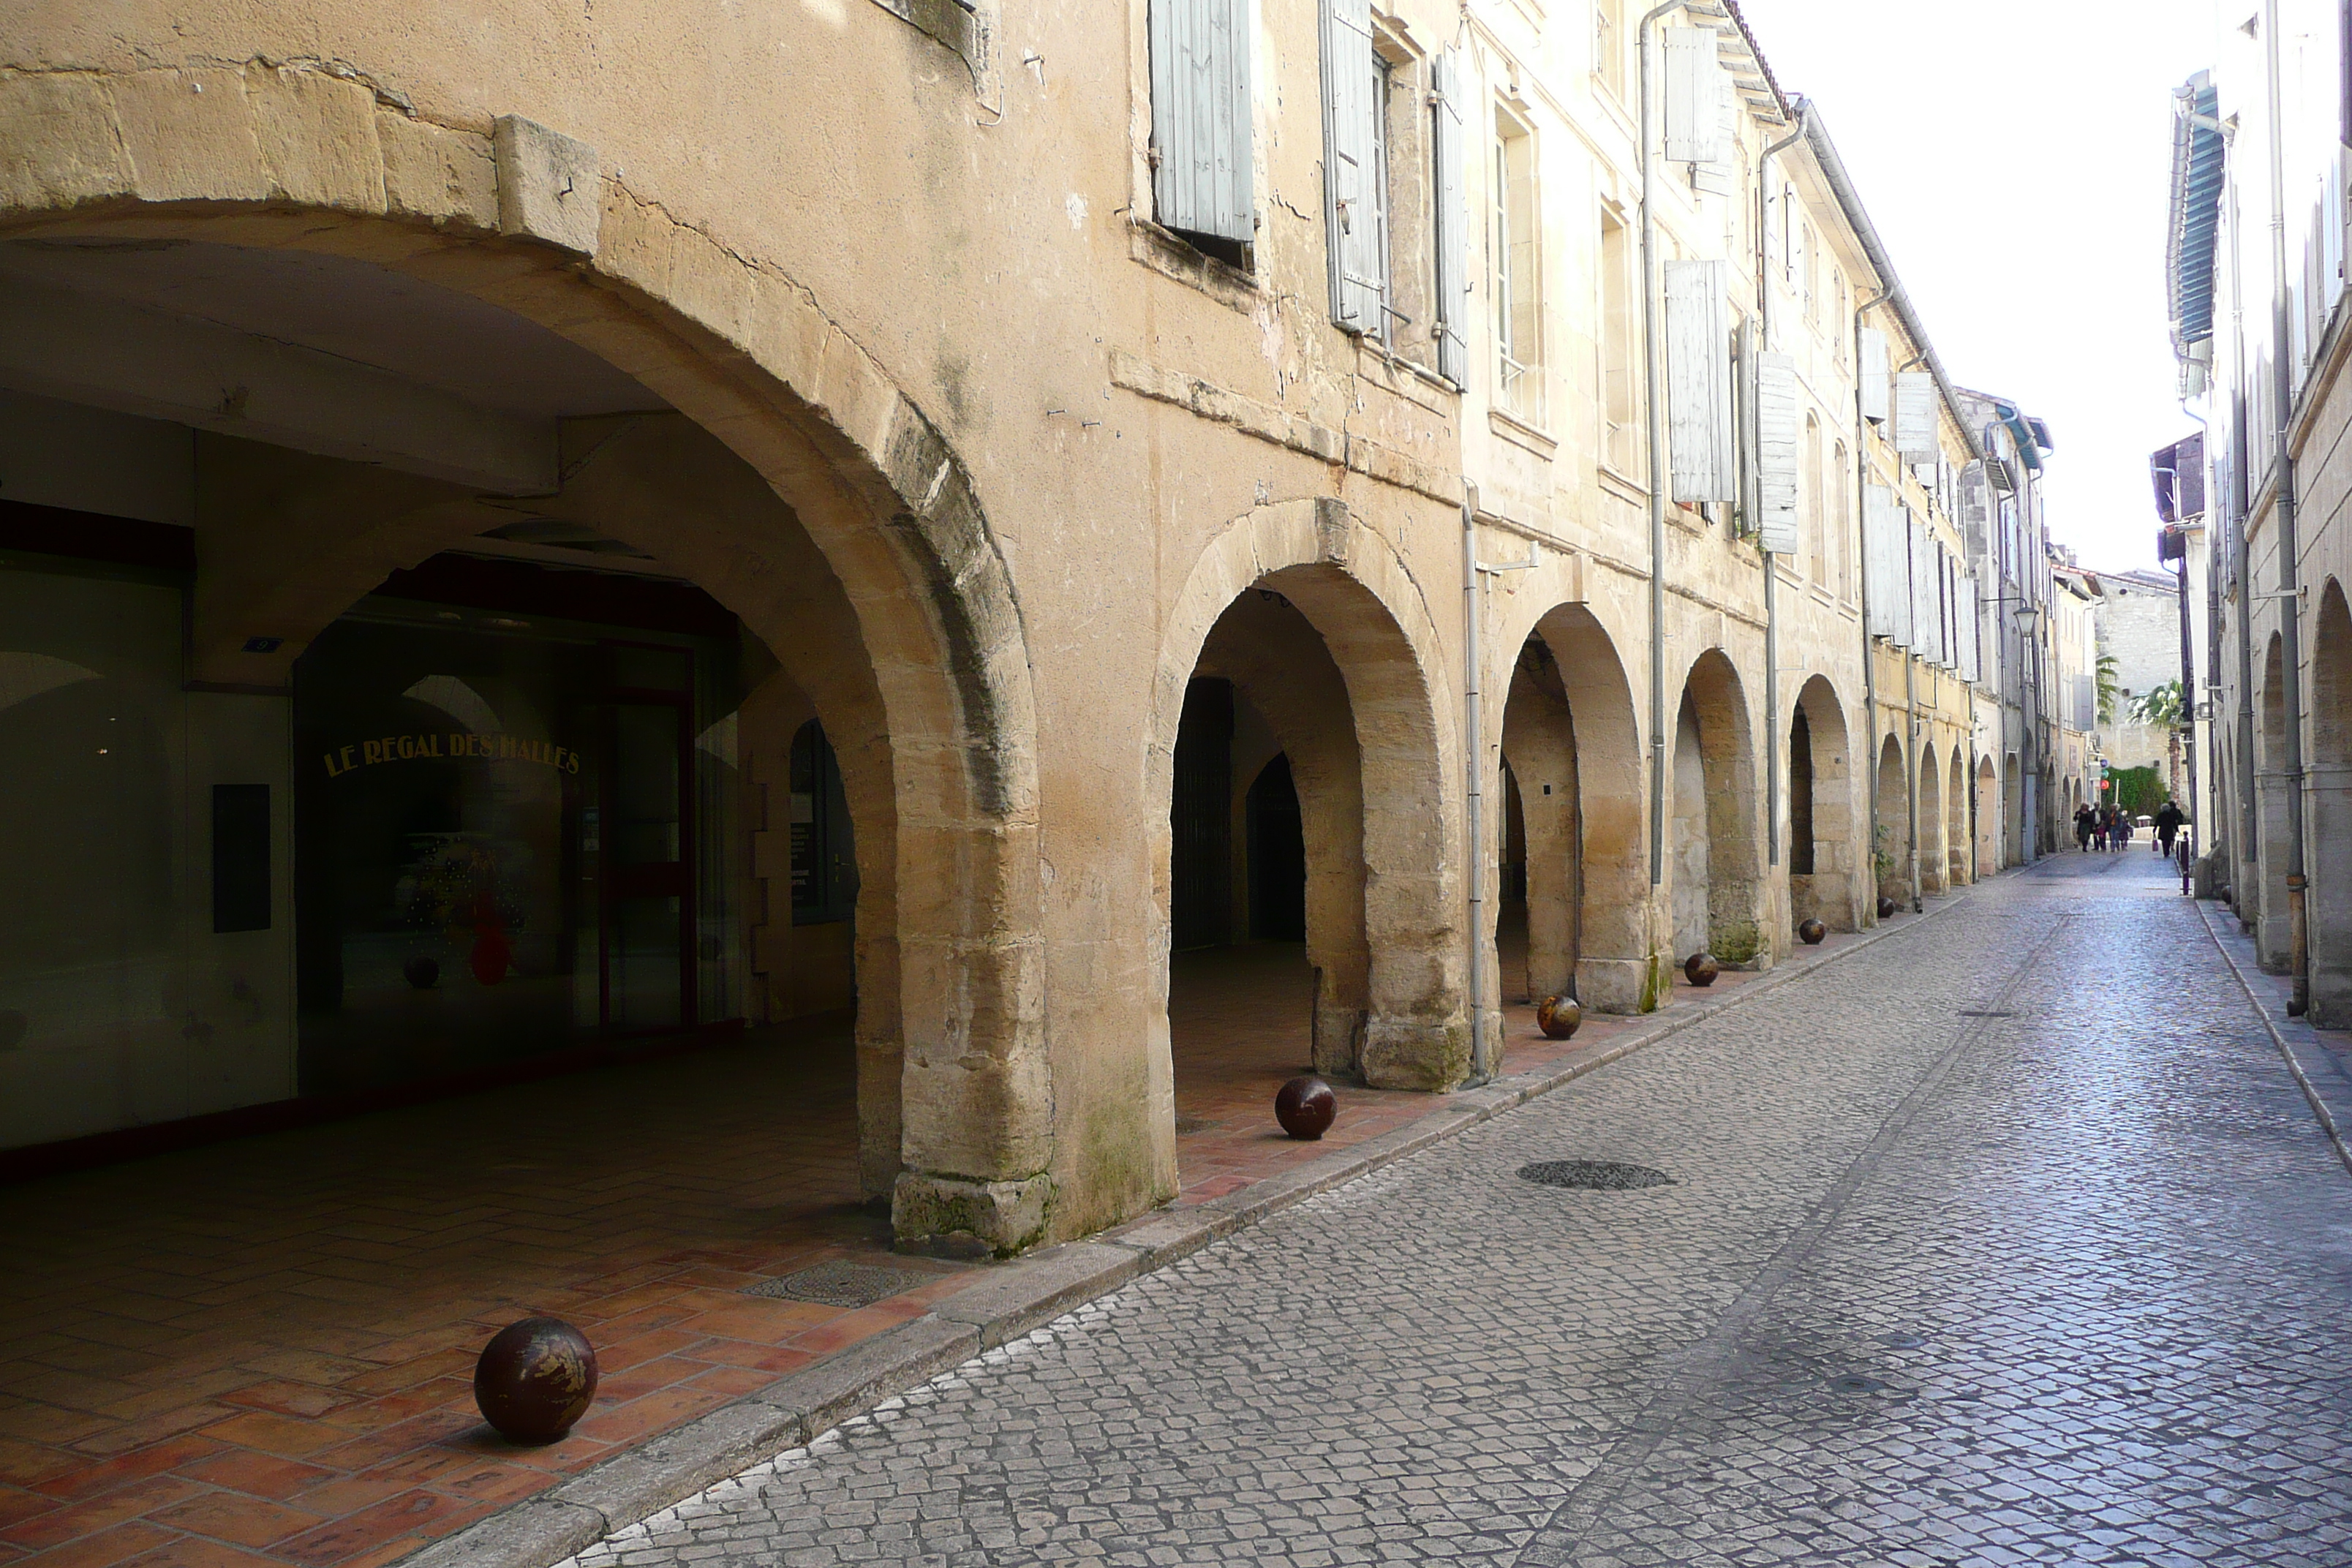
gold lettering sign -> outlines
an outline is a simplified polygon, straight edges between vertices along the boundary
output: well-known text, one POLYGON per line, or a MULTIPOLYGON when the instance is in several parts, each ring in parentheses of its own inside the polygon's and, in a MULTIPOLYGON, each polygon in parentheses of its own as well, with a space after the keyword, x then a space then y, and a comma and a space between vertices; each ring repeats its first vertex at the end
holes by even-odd
POLYGON ((575 774, 581 771, 580 754, 570 748, 502 733, 485 734, 452 731, 381 737, 356 742, 321 756, 328 777, 336 777, 362 768, 412 760, 476 760, 532 763, 552 767, 562 773, 575 774))

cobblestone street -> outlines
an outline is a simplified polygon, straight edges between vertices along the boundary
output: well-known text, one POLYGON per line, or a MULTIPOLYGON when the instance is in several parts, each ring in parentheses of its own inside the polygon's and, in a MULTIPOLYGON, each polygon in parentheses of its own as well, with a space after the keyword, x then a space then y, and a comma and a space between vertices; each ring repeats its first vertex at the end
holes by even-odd
POLYGON ((593 1549, 583 1568, 689 1563, 1356 1563, 2339 1564, 2352 1558, 2352 1479, 2341 1463, 2352 1405, 2352 1184, 2257 1015, 2161 860, 2131 853, 2061 858, 1988 884, 1912 928, 1406 1161, 1283 1213, 593 1549), (1672 1178, 1642 1190, 1565 1191, 1521 1179, 1523 1166, 1552 1160, 1628 1161, 1672 1178))

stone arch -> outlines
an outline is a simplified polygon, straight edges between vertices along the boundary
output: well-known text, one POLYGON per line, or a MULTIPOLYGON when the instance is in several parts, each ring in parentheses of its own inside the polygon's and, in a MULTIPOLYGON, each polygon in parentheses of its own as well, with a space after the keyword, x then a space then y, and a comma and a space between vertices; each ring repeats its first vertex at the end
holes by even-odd
POLYGON ((1654 1005, 1657 985, 1649 930, 1640 752, 1631 684, 1609 632, 1585 604, 1557 604, 1536 619, 1516 648, 1499 743, 1519 788, 1528 851, 1528 986, 1530 998, 1565 992, 1593 1011, 1633 1014, 1654 1005))
MULTIPOLYGON (((1458 743, 1438 696, 1443 647, 1421 589, 1393 547, 1334 499, 1304 499, 1259 507, 1229 523, 1202 549, 1166 614, 1146 733, 1143 792, 1152 863, 1158 1003, 1149 1068, 1158 1138, 1172 1137, 1173 1084, 1165 994, 1172 872, 1170 825, 1176 733, 1187 687, 1219 620, 1251 588, 1281 595, 1320 638, 1339 675, 1352 734, 1360 826, 1353 847, 1340 846, 1327 826, 1318 841, 1328 847, 1318 889, 1317 834, 1310 828, 1309 952, 1318 949, 1318 910, 1328 922, 1357 879, 1362 973, 1328 973, 1318 983, 1317 1041, 1380 1088, 1450 1089, 1469 1072, 1469 1026, 1463 1008, 1464 946, 1458 900, 1458 743)), ((1307 773, 1294 756, 1305 811, 1307 773)), ((1344 938, 1323 950, 1344 951, 1344 938)))
POLYGON ((1948 884, 1955 889, 1969 885, 1973 879, 1970 868, 1970 834, 1969 828, 1969 795, 1963 748, 1956 742, 1949 752, 1948 785, 1945 795, 1947 820, 1945 832, 1948 862, 1948 884))
POLYGON ((1897 737, 1890 733, 1883 739, 1876 763, 1877 807, 1873 837, 1874 864, 1879 899, 1903 903, 1908 900, 1910 885, 1906 861, 1909 833, 1907 808, 1908 800, 1901 744, 1897 737))
POLYGON ((1948 870, 1941 783, 1936 750, 1931 741, 1921 742, 1917 772, 1918 800, 1916 817, 1918 839, 1915 848, 1920 889, 1925 894, 1946 891, 1948 870))
POLYGON ((2286 745, 2282 637, 2274 631, 2267 641, 2263 658, 2257 733, 2260 867, 2256 933, 2258 958, 2263 967, 2273 973, 2285 973, 2292 960, 2287 887, 2287 828, 2286 745))
POLYGON ((1980 879, 1996 872, 2001 866, 2000 852, 2000 803, 1999 781, 1990 756, 1979 757, 1975 783, 1975 808, 1977 816, 1975 875, 1980 879))
POLYGON ((1703 946, 1728 963, 1745 964, 1768 955, 1762 921, 1763 892, 1754 748, 1746 697, 1736 669, 1721 648, 1708 648, 1695 660, 1685 680, 1672 760, 1675 817, 1670 837, 1675 956, 1683 957, 1703 946))
POLYGON ((1819 918, 1832 931, 1854 931, 1861 923, 1854 801, 1858 769, 1853 765, 1845 713, 1828 678, 1815 673, 1805 680, 1793 705, 1790 733, 1789 873, 1790 921, 1819 918))
MULTIPOLYGON (((864 884, 895 902, 895 984, 884 985, 860 1040, 898 1061, 890 1113, 903 1101, 893 1200, 902 1233, 967 1230, 1007 1249, 1040 1238, 1048 1227, 1055 1142, 1039 964, 1033 700, 1020 607, 971 479, 938 428, 809 294, 776 267, 730 249, 593 168, 593 152, 527 126, 515 145, 379 105, 370 87, 322 72, 253 66, 202 74, 236 77, 197 160, 185 125, 118 104, 119 80, 95 73, 18 74, 5 84, 8 123, 46 123, 0 182, 0 237, 77 243, 187 241, 338 258, 489 304, 560 336, 633 377, 677 414, 621 433, 592 459, 566 442, 607 483, 596 526, 646 540, 781 651, 793 647, 794 553, 757 525, 703 539, 670 524, 656 540, 629 460, 656 446, 724 451, 787 510, 841 591, 835 630, 854 633, 865 670, 819 697, 845 737, 844 769, 859 773, 860 840, 884 858, 864 884)), ((461 488, 404 480, 324 537, 314 531, 331 485, 292 498, 280 535, 207 563, 193 624, 199 676, 240 686, 281 686, 308 634, 394 570, 493 521, 461 488), (285 638, 278 653, 243 652, 250 629, 285 638), (296 538, 307 570, 284 573, 296 538)), ((145 71, 155 100, 193 103, 189 71, 145 71)), ((709 482, 734 485, 741 474, 721 464, 709 482)))
POLYGON ((2311 748, 2305 765, 2313 829, 2308 838, 2311 862, 2307 901, 2311 1023, 2319 1027, 2342 1028, 2352 1023, 2352 611, 2341 583, 2331 576, 2322 589, 2314 625, 2311 691, 2311 748))

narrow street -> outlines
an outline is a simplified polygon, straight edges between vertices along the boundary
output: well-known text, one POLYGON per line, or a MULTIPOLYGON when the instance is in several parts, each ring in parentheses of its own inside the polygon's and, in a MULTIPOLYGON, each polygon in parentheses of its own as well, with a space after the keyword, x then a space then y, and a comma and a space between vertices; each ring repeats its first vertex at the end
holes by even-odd
POLYGON ((1242 1233, 592 1550, 580 1564, 1104 1562, 1109 1563, 1458 1562, 1577 1564, 1946 1563, 2325 1564, 2352 1558, 2352 1481, 2340 1464, 2352 1387, 2343 1304, 2352 1274, 2352 1181, 2167 865, 2139 848, 2110 857, 2065 855, 1989 883, 1934 919, 1423 1153, 1242 1233), (1566 1191, 1521 1179, 1523 1166, 1559 1160, 1625 1161, 1672 1179, 1640 1190, 1566 1191))

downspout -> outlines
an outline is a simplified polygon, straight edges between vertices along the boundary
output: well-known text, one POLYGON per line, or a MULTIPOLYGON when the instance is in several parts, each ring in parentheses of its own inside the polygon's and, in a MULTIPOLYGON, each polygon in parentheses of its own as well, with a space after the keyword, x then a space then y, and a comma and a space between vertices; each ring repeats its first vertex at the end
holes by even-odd
POLYGON ((2303 786, 2295 484, 2290 433, 2294 419, 2291 367, 2292 342, 2283 170, 2284 146, 2277 0, 2264 0, 2262 24, 2264 42, 2273 278, 2273 392, 2276 419, 2273 489, 2277 520, 2278 585, 2282 645, 2287 889, 2292 991, 2286 1011, 2300 1017, 2307 1012, 2309 994, 2303 786))
MULTIPOLYGON (((1787 740, 1778 725, 1779 707, 1777 599, 1777 572, 1773 552, 1759 548, 1762 563, 1765 615, 1765 672, 1766 721, 1768 867, 1780 865, 1781 750, 1787 740)), ((1759 155, 1758 169, 1757 276, 1759 321, 1758 353, 1768 352, 1770 344, 1771 290, 1765 244, 1771 159, 1803 137, 1807 106, 1801 101, 1797 108, 1797 123, 1787 137, 1768 145, 1759 155)))
POLYGON ((1664 411, 1659 393, 1664 382, 1663 348, 1656 323, 1658 282, 1657 228, 1654 199, 1655 67, 1654 24, 1666 14, 1683 8, 1683 0, 1667 0, 1644 13, 1638 27, 1640 73, 1639 109, 1643 296, 1650 540, 1649 600, 1650 616, 1649 679, 1651 736, 1649 869, 1654 903, 1664 879, 1666 744, 1664 676, 1665 456, 1664 411))
MULTIPOLYGON (((2231 501, 2235 521, 2231 539, 2232 575, 2238 586, 2237 642, 2238 686, 2236 778, 2244 837, 2232 875, 2233 906, 2243 931, 2251 934, 2259 905, 2261 880, 2261 824, 2256 767, 2251 622, 2254 603, 2248 525, 2251 504, 2251 477, 2245 471, 2251 457, 2242 418, 2233 421, 2234 468, 2231 501)), ((2242 349, 2240 374, 2243 374, 2242 349)))
MULTIPOLYGON (((2184 746, 2189 814, 2184 835, 2186 852, 2181 862, 2184 897, 2191 893, 2191 868, 2195 862, 2202 805, 2198 787, 2196 710, 2198 702, 2189 581, 2188 536, 2183 527, 2179 578, 2179 613, 2181 658, 2179 726, 2188 730, 2184 746)), ((2210 486, 2210 424, 2205 417, 2190 409, 2185 397, 2179 400, 2183 415, 2200 425, 2200 461, 2207 467, 2199 476, 2200 495, 2205 498, 2208 516, 2216 503, 2210 486)), ((2209 584, 2212 575, 2209 552, 2209 584)), ((2176 470, 2176 495, 2179 479, 2176 470)))
POLYGON ((1465 722, 1466 742, 1465 820, 1469 926, 1465 994, 1471 1027, 1471 1081, 1484 1084, 1491 1076, 1491 1057, 1483 1001, 1483 945, 1486 928, 1484 889, 1481 591, 1475 548, 1475 488, 1465 478, 1461 510, 1465 611, 1465 722))
MULTIPOLYGON (((1864 729, 1871 752, 1864 763, 1869 807, 1864 839, 1870 871, 1869 917, 1874 924, 1878 887, 1876 832, 1881 805, 1878 779, 1877 705, 1867 565, 1869 542, 1864 534, 1856 577, 1860 621, 1863 681, 1864 693, 1864 729)), ((1869 484, 1868 419, 1863 409, 1860 378, 1861 337, 1866 314, 1886 300, 1890 290, 1882 287, 1856 305, 1852 323, 1853 354, 1856 370, 1854 427, 1855 505, 1865 508, 1869 484)))
MULTIPOLYGON (((1913 913, 1924 911, 1920 875, 1917 773, 1917 751, 1920 728, 1916 689, 1917 626, 1913 627, 1914 647, 1905 649, 1904 667, 1906 713, 1905 757, 1910 903, 1913 913)), ((1913 581, 1918 563, 1912 558, 1916 530, 1906 527, 1906 582, 1913 581)), ((1916 590, 1913 595, 1914 616, 1917 601, 1916 590)))

